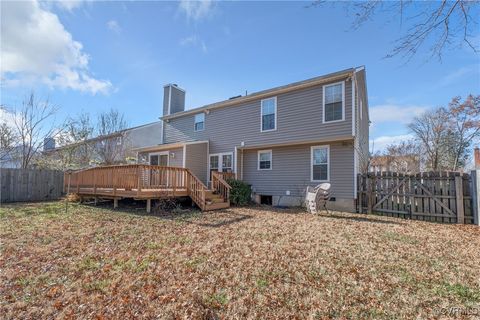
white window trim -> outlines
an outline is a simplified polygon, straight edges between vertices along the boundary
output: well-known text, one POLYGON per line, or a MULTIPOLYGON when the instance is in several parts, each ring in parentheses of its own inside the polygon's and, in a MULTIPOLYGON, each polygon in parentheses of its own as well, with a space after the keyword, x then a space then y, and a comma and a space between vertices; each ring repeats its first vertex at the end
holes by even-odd
POLYGON ((311 156, 310 174, 311 182, 329 182, 330 180, 330 145, 321 145, 317 146, 311 146, 311 151, 310 158, 311 156), (314 150, 316 150, 317 149, 327 149, 327 179, 325 180, 314 180, 313 177, 313 158, 314 150))
POLYGON ((169 151, 161 151, 163 152, 159 152, 149 153, 148 156, 148 163, 151 164, 151 156, 158 155, 158 156, 163 155, 167 155, 167 166, 169 166, 170 160, 169 161, 170 157, 169 151))
POLYGON ((257 170, 263 171, 272 170, 273 166, 273 153, 271 149, 269 150, 259 150, 257 153, 257 170), (260 154, 262 154, 263 153, 270 153, 270 168, 266 169, 261 169, 260 166, 260 154))
POLYGON ((322 123, 333 123, 338 122, 345 121, 345 81, 340 81, 342 82, 338 82, 323 86, 323 97, 322 95, 323 101, 323 116, 322 123), (325 121, 325 89, 328 87, 338 85, 338 84, 342 84, 342 119, 339 120, 325 121))
MULTIPOLYGON (((194 115, 194 131, 196 132, 200 132, 205 130, 205 124, 206 120, 205 113, 202 112, 202 113, 198 113, 194 115), (196 127, 197 121, 196 123, 196 117, 197 115, 201 115, 203 114, 203 128, 201 130, 197 130, 196 127)), ((202 122, 197 122, 199 123, 200 123, 202 122)))
POLYGON ((231 155, 232 159, 232 172, 234 172, 235 165, 234 152, 226 152, 222 153, 210 153, 208 156, 208 164, 207 181, 210 182, 211 161, 211 157, 214 156, 218 156, 218 166, 217 170, 223 170, 223 161, 222 156, 225 155, 231 155))
POLYGON ((271 98, 263 99, 261 100, 260 107, 261 110, 260 115, 260 131, 263 132, 267 132, 276 131, 277 129, 277 97, 269 97, 271 98), (270 100, 273 99, 275 104, 275 110, 274 125, 274 129, 263 130, 263 124, 262 126, 263 116, 263 101, 270 100))

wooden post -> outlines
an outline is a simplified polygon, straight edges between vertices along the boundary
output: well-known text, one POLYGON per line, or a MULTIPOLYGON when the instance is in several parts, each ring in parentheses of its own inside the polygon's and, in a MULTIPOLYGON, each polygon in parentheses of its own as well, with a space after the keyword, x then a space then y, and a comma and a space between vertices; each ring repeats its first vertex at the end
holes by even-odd
POLYGON ((472 209, 474 224, 478 226, 479 225, 480 225, 480 192, 480 169, 476 169, 478 170, 472 170, 471 173, 471 186, 472 202, 473 204, 472 209))
POLYGON ((114 209, 118 207, 118 198, 114 198, 114 209))
POLYGON ((465 222, 464 215, 464 208, 463 187, 463 179, 462 175, 456 175, 455 178, 455 186, 457 214, 457 223, 462 224, 466 223, 465 222))
MULTIPOLYGON (((96 196, 96 176, 95 171, 96 173, 96 168, 94 168, 93 171, 93 191, 96 196)), ((95 199, 95 206, 96 204, 96 197, 95 199)))
POLYGON ((151 211, 151 199, 147 199, 146 209, 147 213, 150 213, 151 211))
POLYGON ((375 180, 376 176, 376 173, 374 173, 370 175, 367 174, 367 180, 366 178, 367 186, 367 190, 368 194, 367 199, 367 212, 368 214, 372 214, 373 210, 373 190, 372 185, 375 180))
POLYGON ((116 176, 115 171, 116 171, 114 167, 112 169, 112 176, 113 192, 113 196, 117 195, 116 194, 116 176))
POLYGON ((141 167, 140 164, 137 168, 137 195, 139 196, 141 192, 141 184, 142 180, 141 179, 141 167))

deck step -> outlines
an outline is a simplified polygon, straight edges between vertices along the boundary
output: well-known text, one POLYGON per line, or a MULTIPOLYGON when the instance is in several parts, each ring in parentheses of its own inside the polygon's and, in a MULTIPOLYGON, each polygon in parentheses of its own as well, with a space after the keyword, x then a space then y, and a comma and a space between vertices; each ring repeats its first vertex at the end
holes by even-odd
POLYGON ((215 210, 228 208, 230 207, 230 203, 228 202, 218 202, 220 203, 216 203, 206 204, 205 211, 215 210))
POLYGON ((208 204, 209 202, 212 203, 219 203, 224 202, 224 199, 220 197, 216 197, 212 198, 208 198, 205 200, 208 204))

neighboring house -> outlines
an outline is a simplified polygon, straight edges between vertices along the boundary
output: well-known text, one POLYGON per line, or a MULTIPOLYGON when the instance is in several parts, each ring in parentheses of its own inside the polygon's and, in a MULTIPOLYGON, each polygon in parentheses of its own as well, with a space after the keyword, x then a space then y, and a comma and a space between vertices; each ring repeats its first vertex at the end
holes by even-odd
POLYGON ((22 161, 21 160, 21 156, 22 146, 16 146, 6 151, 1 151, 0 154, 0 168, 21 168, 22 161))
POLYGON ((332 185, 332 200, 329 207, 353 211, 356 195, 356 177, 368 159, 369 121, 365 67, 353 68, 215 103, 185 111, 185 91, 172 83, 164 87, 162 144, 153 144, 147 147, 137 149, 139 162, 188 168, 205 183, 209 183, 212 171, 232 172, 240 179, 251 185, 254 201, 279 205, 303 205, 306 187, 329 181, 332 185))
POLYGON ((369 171, 374 172, 391 171, 401 173, 416 173, 420 172, 420 159, 418 155, 410 154, 412 155, 393 155, 373 156, 370 161, 370 166, 369 171))
MULTIPOLYGON (((75 162, 81 167, 86 167, 96 163, 102 163, 106 159, 111 163, 125 163, 129 157, 135 158, 136 154, 133 149, 161 143, 162 137, 162 121, 155 122, 130 128, 106 135, 99 136, 86 140, 44 151, 45 155, 61 160, 62 157, 68 156, 75 159, 75 162)), ((73 161, 65 161, 70 164, 73 161)))

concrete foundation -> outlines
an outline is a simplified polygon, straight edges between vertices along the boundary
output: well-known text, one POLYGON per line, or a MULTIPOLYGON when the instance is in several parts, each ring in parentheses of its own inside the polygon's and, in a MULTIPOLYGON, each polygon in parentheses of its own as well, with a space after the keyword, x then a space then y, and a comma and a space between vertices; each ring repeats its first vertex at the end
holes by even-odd
MULTIPOLYGON (((272 202, 273 206, 299 207, 305 207, 305 198, 297 196, 272 196, 272 202)), ((335 201, 327 201, 327 207, 329 210, 349 212, 355 212, 355 204, 354 199, 342 199, 336 198, 335 201)), ((254 195, 253 200, 258 204, 260 204, 260 195, 254 195)))

